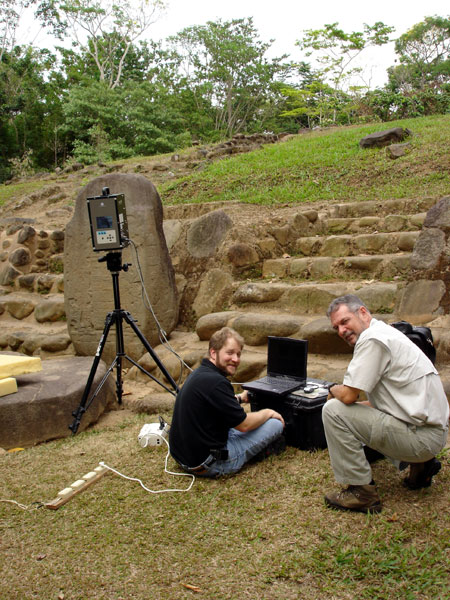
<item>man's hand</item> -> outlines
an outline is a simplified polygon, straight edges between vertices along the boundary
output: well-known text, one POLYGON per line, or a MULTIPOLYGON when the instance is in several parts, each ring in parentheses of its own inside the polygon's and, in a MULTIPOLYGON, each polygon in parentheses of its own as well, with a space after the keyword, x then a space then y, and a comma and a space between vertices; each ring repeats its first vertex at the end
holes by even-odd
POLYGON ((248 396, 248 392, 249 391, 245 390, 244 391, 236 396, 240 404, 249 402, 248 396))
POLYGON ((337 384, 329 387, 329 394, 327 399, 333 398, 333 397, 339 400, 345 404, 351 404, 357 402, 359 397, 360 391, 359 389, 344 385, 345 384, 337 384))
POLYGON ((257 428, 263 424, 271 418, 279 419, 285 427, 284 419, 281 414, 269 408, 265 408, 258 411, 254 412, 247 413, 246 417, 235 429, 241 432, 245 432, 253 430, 257 428))

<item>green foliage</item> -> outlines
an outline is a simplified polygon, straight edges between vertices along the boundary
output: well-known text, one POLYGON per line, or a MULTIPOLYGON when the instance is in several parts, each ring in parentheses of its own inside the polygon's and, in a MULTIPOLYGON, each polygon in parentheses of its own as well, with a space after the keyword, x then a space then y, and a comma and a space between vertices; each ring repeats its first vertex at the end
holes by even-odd
POLYGON ((283 63, 285 56, 269 60, 264 57, 272 42, 265 43, 260 40, 252 18, 210 22, 205 25, 188 27, 175 36, 171 40, 181 54, 185 67, 191 74, 185 81, 185 85, 196 97, 200 91, 209 106, 209 111, 214 120, 214 128, 228 136, 240 131, 249 129, 253 120, 261 120, 261 107, 265 106, 276 89, 277 77, 288 72, 291 66, 283 63))
POLYGON ((396 41, 395 49, 400 59, 402 69, 393 69, 390 74, 390 83, 405 91, 405 85, 399 85, 398 71, 402 74, 402 78, 405 83, 415 89, 422 90, 429 87, 440 88, 450 83, 450 17, 427 17, 421 22, 415 25, 408 31, 399 37, 396 41))
POLYGON ((424 116, 436 114, 444 114, 450 112, 450 90, 442 92, 438 90, 429 88, 421 91, 416 91, 405 94, 387 90, 376 90, 367 94, 365 98, 365 103, 371 114, 383 121, 390 121, 394 119, 414 118, 424 116))

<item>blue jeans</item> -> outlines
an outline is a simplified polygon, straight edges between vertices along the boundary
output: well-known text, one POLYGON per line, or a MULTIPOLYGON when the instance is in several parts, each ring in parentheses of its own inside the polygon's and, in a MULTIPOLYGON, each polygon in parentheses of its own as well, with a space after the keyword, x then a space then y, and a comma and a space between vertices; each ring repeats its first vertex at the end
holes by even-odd
POLYGON ((215 478, 227 474, 232 474, 238 472, 247 462, 280 436, 283 431, 283 425, 281 421, 275 418, 271 418, 255 430, 243 433, 235 429, 229 429, 228 439, 226 447, 228 451, 228 460, 217 460, 207 467, 205 472, 200 476, 215 478))

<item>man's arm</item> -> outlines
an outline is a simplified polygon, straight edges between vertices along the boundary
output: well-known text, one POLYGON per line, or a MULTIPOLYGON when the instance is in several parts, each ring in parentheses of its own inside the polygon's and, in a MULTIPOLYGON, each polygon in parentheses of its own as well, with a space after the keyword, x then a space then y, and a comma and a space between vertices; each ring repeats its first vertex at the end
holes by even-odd
POLYGON ((238 425, 234 428, 239 431, 244 433, 255 429, 259 427, 267 421, 268 419, 273 418, 280 420, 284 427, 285 423, 283 417, 277 412, 271 409, 266 408, 255 412, 251 412, 247 414, 246 418, 238 425))
POLYGON ((343 384, 337 384, 329 387, 329 392, 328 399, 333 397, 339 400, 345 404, 351 404, 357 402, 359 398, 360 390, 343 384))

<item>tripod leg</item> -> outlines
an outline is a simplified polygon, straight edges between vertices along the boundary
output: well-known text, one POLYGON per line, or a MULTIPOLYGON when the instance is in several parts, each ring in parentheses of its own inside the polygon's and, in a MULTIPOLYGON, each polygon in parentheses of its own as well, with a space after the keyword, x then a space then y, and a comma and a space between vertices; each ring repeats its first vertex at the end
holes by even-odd
POLYGON ((123 316, 124 320, 128 323, 135 333, 147 351, 160 369, 163 374, 172 386, 174 390, 178 393, 179 389, 176 383, 171 376, 151 346, 137 326, 134 320, 131 316, 129 312, 124 311, 123 316))
MULTIPOLYGON (((105 325, 102 336, 99 343, 85 388, 82 398, 78 407, 72 414, 75 418, 71 425, 69 425, 69 429, 75 434, 77 432, 82 416, 86 410, 86 404, 89 393, 92 386, 105 344, 106 344, 108 334, 112 324, 116 319, 116 314, 112 312, 107 315, 105 321, 105 325)), ((95 392, 98 393, 99 389, 95 392)))

